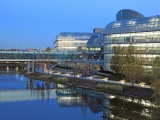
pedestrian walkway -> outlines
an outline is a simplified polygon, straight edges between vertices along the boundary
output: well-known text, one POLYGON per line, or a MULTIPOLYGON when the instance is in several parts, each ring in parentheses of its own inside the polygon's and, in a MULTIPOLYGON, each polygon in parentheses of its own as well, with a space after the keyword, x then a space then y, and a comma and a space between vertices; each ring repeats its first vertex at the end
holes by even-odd
MULTIPOLYGON (((102 82, 110 83, 117 84, 121 85, 132 86, 132 84, 128 82, 125 82, 125 80, 117 81, 112 80, 108 80, 107 76, 106 78, 98 78, 90 77, 86 77, 86 80, 92 80, 102 82)), ((77 78, 81 79, 81 76, 79 75, 75 75, 77 76, 72 75, 72 72, 64 73, 62 75, 62 71, 57 71, 56 73, 52 71, 44 70, 44 73, 47 74, 56 75, 66 77, 77 78)), ((147 88, 151 89, 152 88, 148 85, 143 84, 145 83, 142 83, 138 84, 134 84, 134 86, 143 88, 147 88)))

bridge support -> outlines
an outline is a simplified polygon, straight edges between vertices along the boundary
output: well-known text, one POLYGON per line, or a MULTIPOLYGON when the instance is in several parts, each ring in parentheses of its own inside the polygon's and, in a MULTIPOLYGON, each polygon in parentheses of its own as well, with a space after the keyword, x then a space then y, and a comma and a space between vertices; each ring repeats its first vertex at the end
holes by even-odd
POLYGON ((27 74, 34 73, 34 61, 28 61, 27 66, 27 74))
POLYGON ((32 90, 34 89, 34 80, 29 78, 28 77, 27 88, 27 89, 32 90))

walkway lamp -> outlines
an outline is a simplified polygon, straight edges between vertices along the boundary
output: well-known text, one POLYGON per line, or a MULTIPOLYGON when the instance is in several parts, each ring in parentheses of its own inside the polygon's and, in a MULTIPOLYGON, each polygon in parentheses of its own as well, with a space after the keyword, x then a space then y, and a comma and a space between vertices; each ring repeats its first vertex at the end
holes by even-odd
POLYGON ((140 86, 142 87, 146 84, 143 82, 139 83, 140 86))
POLYGON ((120 81, 123 85, 125 82, 125 80, 120 80, 120 81))

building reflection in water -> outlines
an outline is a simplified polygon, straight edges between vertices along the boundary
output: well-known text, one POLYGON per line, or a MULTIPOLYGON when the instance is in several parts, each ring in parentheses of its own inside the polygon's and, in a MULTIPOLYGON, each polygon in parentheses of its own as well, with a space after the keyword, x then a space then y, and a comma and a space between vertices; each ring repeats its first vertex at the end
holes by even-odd
POLYGON ((41 82, 36 80, 30 79, 28 79, 27 84, 27 90, 1 91, 0 92, 0 102, 12 102, 16 101, 33 100, 39 100, 43 102, 45 100, 49 101, 51 99, 56 99, 59 106, 60 107, 71 107, 75 109, 79 106, 83 115, 86 116, 88 108, 94 113, 97 114, 95 113, 103 112, 102 119, 105 120, 111 120, 109 119, 118 120, 152 120, 153 106, 151 102, 147 100, 135 98, 133 97, 123 96, 112 94, 99 92, 95 91, 87 90, 76 88, 69 88, 68 86, 57 84, 45 82, 41 82))

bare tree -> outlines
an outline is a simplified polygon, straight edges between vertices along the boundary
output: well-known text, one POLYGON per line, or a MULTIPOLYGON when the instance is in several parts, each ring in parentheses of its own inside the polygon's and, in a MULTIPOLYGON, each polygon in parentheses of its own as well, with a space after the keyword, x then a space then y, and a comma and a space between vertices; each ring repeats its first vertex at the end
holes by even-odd
POLYGON ((82 73, 82 80, 84 75, 85 79, 86 79, 86 78, 89 74, 89 67, 88 60, 88 56, 86 52, 85 51, 82 55, 82 63, 81 67, 82 73))
POLYGON ((48 58, 47 65, 48 73, 49 75, 50 65, 50 55, 49 52, 47 58, 48 58))
POLYGON ((45 53, 42 53, 41 59, 40 63, 42 68, 42 72, 44 73, 45 67, 45 53))
POLYGON ((75 77, 76 77, 78 70, 78 69, 77 56, 73 55, 72 58, 73 56, 72 61, 72 69, 74 76, 75 77))

